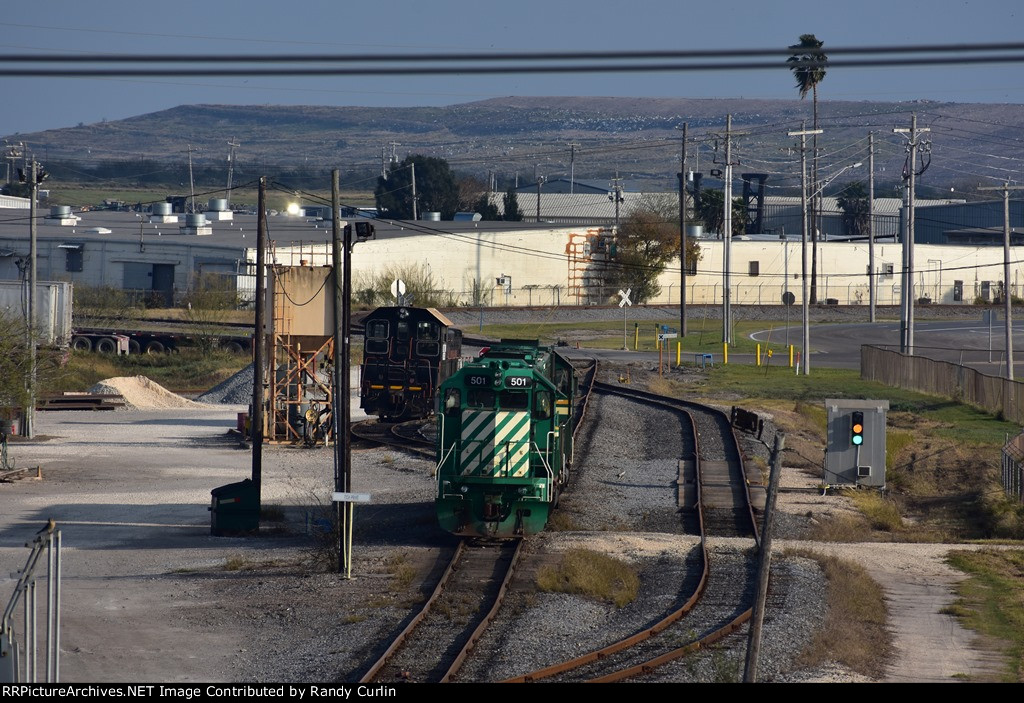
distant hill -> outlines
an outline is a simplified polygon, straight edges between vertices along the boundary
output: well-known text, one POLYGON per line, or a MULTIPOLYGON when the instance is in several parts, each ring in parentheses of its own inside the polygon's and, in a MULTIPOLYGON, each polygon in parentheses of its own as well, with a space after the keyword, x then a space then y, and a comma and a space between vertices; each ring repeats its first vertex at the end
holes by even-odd
MULTIPOLYGON (((376 108, 366 107, 190 105, 121 120, 6 137, 12 141, 27 141, 36 153, 52 160, 70 160, 85 165, 99 161, 133 158, 183 162, 188 145, 200 150, 192 156, 198 165, 226 164, 228 139, 240 141, 236 162, 238 178, 251 178, 268 165, 316 169, 338 167, 344 172, 379 173, 382 155, 391 153, 391 141, 399 159, 412 152, 446 157, 458 171, 484 178, 490 170, 507 179, 517 171, 521 182, 533 182, 535 167, 543 176, 568 176, 571 142, 576 143, 575 173, 578 178, 607 179, 617 171, 625 177, 670 188, 678 169, 680 132, 675 128, 688 121, 691 138, 724 131, 726 113, 733 114, 733 130, 748 133, 734 144, 740 171, 764 171, 774 174, 772 182, 794 178, 799 171, 792 147, 796 140, 785 133, 799 128, 801 119, 811 123, 810 100, 602 98, 596 97, 507 97, 443 107, 376 108)), ((820 149, 826 172, 865 158, 868 130, 876 130, 879 148, 876 160, 881 180, 898 178, 903 162, 903 138, 892 133, 893 126, 908 127, 911 112, 917 112, 920 126, 931 128, 932 167, 921 184, 944 187, 982 183, 985 176, 1002 177, 996 167, 1018 171, 1024 154, 1024 112, 1020 105, 929 102, 820 101, 820 149)), ((701 147, 700 169, 710 170, 713 147, 710 137, 701 147)), ((690 149, 690 168, 696 166, 696 150, 690 149)))

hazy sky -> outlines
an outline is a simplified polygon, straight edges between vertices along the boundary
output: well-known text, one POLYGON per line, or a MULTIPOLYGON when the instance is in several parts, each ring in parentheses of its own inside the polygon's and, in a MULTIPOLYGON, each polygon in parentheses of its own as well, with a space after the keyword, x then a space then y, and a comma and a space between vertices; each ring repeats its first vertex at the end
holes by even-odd
MULTIPOLYGON (((530 51, 765 48, 795 44, 801 33, 813 33, 829 47, 1021 41, 1024 9, 1009 0, 850 1, 764 0, 758 2, 662 0, 630 0, 471 2, 465 0, 368 2, 300 0, 197 1, 153 2, 149 0, 53 0, 7 4, 0 19, 0 53, 84 53, 233 54, 328 53, 485 50, 530 51)), ((119 119, 191 103, 353 105, 381 106, 441 105, 509 95, 564 95, 662 97, 796 97, 793 79, 787 70, 695 73, 337 78, 20 79, 0 77, 4 102, 0 122, 0 135, 119 119)), ((1024 64, 951 67, 909 67, 878 69, 830 69, 820 91, 821 99, 931 100, 1024 103, 1024 64)))

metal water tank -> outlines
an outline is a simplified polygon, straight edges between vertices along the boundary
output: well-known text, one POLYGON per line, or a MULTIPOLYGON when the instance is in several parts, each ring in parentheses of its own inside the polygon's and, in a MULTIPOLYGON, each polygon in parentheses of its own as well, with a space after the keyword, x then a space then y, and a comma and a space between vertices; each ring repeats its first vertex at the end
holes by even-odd
POLYGON ((191 213, 186 216, 186 227, 201 227, 206 226, 207 222, 204 214, 200 213, 191 213))
POLYGON ((172 214, 172 204, 168 202, 163 202, 161 203, 154 203, 152 206, 152 214, 160 216, 167 216, 172 214))
POLYGON ((227 199, 223 198, 217 198, 208 200, 208 210, 216 212, 222 212, 228 210, 227 203, 227 199))
POLYGON ((438 222, 441 221, 441 213, 436 211, 422 213, 420 219, 424 221, 434 221, 438 222))
POLYGON ((71 216, 71 207, 64 205, 59 205, 57 206, 51 206, 50 211, 51 217, 56 218, 66 218, 71 216))

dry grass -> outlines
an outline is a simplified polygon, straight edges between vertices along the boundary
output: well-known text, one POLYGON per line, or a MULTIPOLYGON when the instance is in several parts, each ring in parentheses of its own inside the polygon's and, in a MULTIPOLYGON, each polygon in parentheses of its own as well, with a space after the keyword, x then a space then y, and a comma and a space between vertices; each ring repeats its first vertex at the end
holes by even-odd
POLYGON ((389 588, 394 593, 401 593, 407 590, 417 577, 417 569, 407 561, 407 554, 403 553, 398 553, 389 557, 385 563, 385 567, 392 578, 389 588))
POLYGON ((882 495, 879 491, 871 490, 846 490, 844 494, 852 499, 853 504, 864 514, 873 529, 893 533, 903 529, 903 521, 898 507, 893 500, 882 495))
POLYGON ((639 589, 639 578, 634 568, 626 563, 601 553, 584 549, 574 549, 565 553, 557 566, 545 566, 538 570, 536 579, 538 587, 544 591, 577 594, 614 604, 619 607, 623 607, 635 599, 639 589))
POLYGON ((787 555, 807 557, 819 563, 827 579, 827 613, 824 626, 814 637, 797 659, 797 665, 801 667, 816 667, 832 659, 859 673, 874 678, 880 678, 893 652, 892 636, 886 627, 887 609, 882 589, 861 566, 830 556, 824 556, 804 549, 786 551, 787 555))

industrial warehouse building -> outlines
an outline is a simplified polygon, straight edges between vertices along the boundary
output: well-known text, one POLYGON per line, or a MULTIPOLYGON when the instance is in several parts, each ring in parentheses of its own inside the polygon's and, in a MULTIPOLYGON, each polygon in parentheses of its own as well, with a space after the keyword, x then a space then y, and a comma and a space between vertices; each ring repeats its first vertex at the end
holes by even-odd
MULTIPOLYGON (((601 276, 613 262, 613 225, 552 222, 417 221, 397 222, 374 220, 376 239, 356 245, 352 263, 356 288, 378 275, 419 266, 454 305, 590 305, 606 303, 610 293, 601 276)), ((251 300, 254 283, 252 264, 255 260, 256 216, 231 213, 221 201, 211 201, 204 214, 174 214, 161 203, 145 213, 101 210, 77 211, 58 206, 42 209, 38 221, 38 280, 68 280, 77 284, 135 291, 153 305, 176 305, 200 276, 220 276, 236 287, 242 300, 251 300)), ((968 303, 996 298, 1002 291, 1002 202, 935 206, 918 210, 919 243, 915 249, 915 296, 937 303, 968 303), (945 234, 932 234, 933 226, 945 234)), ((737 304, 777 304, 790 292, 796 305, 801 302, 802 247, 797 232, 784 225, 785 233, 733 239, 732 248, 732 300, 737 304)), ((313 207, 299 215, 276 214, 268 218, 269 262, 281 265, 330 265, 330 214, 313 207)), ((868 242, 839 241, 831 234, 818 244, 818 300, 844 305, 868 303, 868 242)), ((29 237, 28 210, 0 207, 0 280, 15 280, 25 276, 29 237)), ((687 300, 696 304, 722 301, 722 240, 707 235, 700 240, 702 255, 687 277, 687 300)), ((900 298, 901 245, 896 240, 898 218, 894 227, 882 230, 874 248, 878 304, 896 304, 900 298)), ((661 294, 652 303, 677 304, 680 298, 680 275, 677 261, 661 275, 661 294)), ((1011 293, 1021 295, 1024 282, 1017 256, 1012 256, 1011 293)), ((1012 221, 1023 232, 1024 206, 1013 202, 1012 221)), ((768 230, 775 219, 770 215, 764 219, 768 230)))

